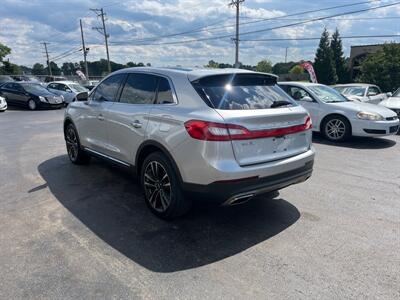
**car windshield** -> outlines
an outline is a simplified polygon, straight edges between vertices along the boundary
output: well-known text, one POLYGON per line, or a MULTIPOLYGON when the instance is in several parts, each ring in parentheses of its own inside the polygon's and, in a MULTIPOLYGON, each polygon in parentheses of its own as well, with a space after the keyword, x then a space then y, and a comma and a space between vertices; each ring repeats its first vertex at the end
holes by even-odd
POLYGON ((362 97, 365 95, 366 89, 367 88, 363 87, 351 86, 352 87, 347 87, 342 90, 341 93, 345 95, 359 96, 362 97))
POLYGON ((69 86, 73 91, 78 92, 87 92, 87 89, 82 86, 78 84, 69 84, 69 86))
POLYGON ((30 93, 48 93, 50 92, 46 88, 39 84, 24 84, 22 85, 25 90, 30 93))
POLYGON ((275 77, 256 74, 228 74, 226 75, 218 75, 205 77, 192 83, 198 93, 209 106, 217 109, 226 110, 246 110, 265 109, 281 107, 298 106, 276 83, 275 77))
POLYGON ((347 102, 348 100, 337 91, 334 89, 327 86, 319 85, 321 86, 309 86, 308 89, 312 91, 318 98, 320 100, 326 103, 328 103, 347 102))
POLYGON ((400 97, 400 87, 393 95, 393 97, 400 97))

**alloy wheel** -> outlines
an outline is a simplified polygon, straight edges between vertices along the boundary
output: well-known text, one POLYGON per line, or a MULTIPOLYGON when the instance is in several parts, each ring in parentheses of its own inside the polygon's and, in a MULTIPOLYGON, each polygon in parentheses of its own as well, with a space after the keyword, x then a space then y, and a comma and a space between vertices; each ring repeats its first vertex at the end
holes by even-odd
POLYGON ((171 201, 172 192, 171 187, 171 182, 167 172, 163 165, 156 161, 152 161, 147 164, 144 174, 144 188, 147 200, 153 209, 160 213, 164 212, 169 208, 171 201))
POLYGON ((345 136, 346 132, 346 125, 342 120, 338 119, 333 119, 328 121, 325 127, 325 132, 328 137, 333 140, 339 140, 343 138, 345 136))
POLYGON ((71 127, 69 127, 66 132, 66 140, 67 150, 69 157, 71 160, 72 161, 76 161, 78 156, 78 152, 79 148, 77 136, 75 130, 71 127))

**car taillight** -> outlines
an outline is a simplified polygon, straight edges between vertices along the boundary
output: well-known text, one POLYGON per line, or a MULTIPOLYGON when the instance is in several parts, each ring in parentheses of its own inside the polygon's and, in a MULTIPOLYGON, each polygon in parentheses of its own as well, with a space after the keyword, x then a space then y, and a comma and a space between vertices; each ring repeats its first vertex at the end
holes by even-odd
POLYGON ((192 120, 185 122, 185 127, 189 135, 194 139, 210 141, 220 141, 243 140, 263 138, 281 136, 291 134, 308 130, 312 128, 311 118, 308 116, 304 124, 289 127, 273 129, 251 131, 244 127, 239 125, 210 122, 198 120, 192 120))

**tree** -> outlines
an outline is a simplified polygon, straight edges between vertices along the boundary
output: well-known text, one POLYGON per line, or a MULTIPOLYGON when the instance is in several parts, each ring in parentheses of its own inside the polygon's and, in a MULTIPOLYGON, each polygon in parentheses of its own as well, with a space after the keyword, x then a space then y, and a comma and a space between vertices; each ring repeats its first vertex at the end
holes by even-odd
POLYGON ((347 83, 349 80, 349 73, 346 64, 346 60, 344 56, 342 42, 339 31, 337 28, 336 30, 332 36, 332 38, 330 46, 332 50, 333 58, 337 76, 338 78, 338 83, 347 83))
POLYGON ((387 92, 395 90, 400 87, 400 45, 395 43, 392 43, 384 45, 382 50, 378 52, 367 57, 365 61, 362 62, 361 67, 361 74, 357 81, 370 83, 375 84, 381 87, 381 89, 387 92))
POLYGON ((289 62, 285 63, 281 62, 275 64, 272 69, 273 74, 288 74, 293 67, 300 63, 293 62, 289 62))
POLYGON ((9 55, 11 53, 11 49, 5 45, 1 43, 0 44, 0 62, 2 62, 5 56, 9 55))
POLYGON ((1 72, 2 74, 13 75, 17 75, 21 73, 21 70, 19 66, 15 64, 11 63, 8 61, 3 61, 3 65, 1 68, 1 72))
POLYGON ((294 74, 299 75, 297 74, 302 74, 304 71, 303 67, 302 67, 299 65, 295 65, 289 72, 290 74, 294 74))
POLYGON ((257 72, 270 73, 272 72, 272 65, 270 61, 265 59, 257 63, 256 67, 255 68, 257 72))
POLYGON ((46 71, 43 65, 44 64, 36 63, 33 66, 32 70, 32 74, 35 75, 46 75, 46 71))
POLYGON ((317 50, 314 64, 314 68, 319 82, 325 84, 330 85, 335 84, 338 80, 334 63, 332 50, 330 46, 329 38, 329 34, 326 27, 321 36, 319 47, 317 50))

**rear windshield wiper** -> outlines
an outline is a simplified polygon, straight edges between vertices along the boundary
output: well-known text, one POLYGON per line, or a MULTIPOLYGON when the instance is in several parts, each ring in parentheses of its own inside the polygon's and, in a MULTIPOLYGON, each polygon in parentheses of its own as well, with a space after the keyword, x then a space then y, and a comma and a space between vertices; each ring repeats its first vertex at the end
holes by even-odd
POLYGON ((276 108, 284 106, 292 105, 292 103, 287 101, 275 101, 271 106, 271 108, 276 108))

